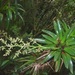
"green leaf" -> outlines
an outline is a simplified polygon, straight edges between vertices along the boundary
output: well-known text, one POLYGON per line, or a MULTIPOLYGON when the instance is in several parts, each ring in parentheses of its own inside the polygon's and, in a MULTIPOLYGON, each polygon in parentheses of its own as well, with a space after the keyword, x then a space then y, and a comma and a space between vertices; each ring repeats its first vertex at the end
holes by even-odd
POLYGON ((0 23, 3 19, 3 15, 4 14, 0 13, 0 23))
POLYGON ((61 57, 60 54, 62 52, 56 51, 55 55, 54 56, 54 61, 56 61, 61 57))
POLYGON ((71 35, 75 29, 75 26, 71 26, 73 27, 69 28, 69 32, 68 33, 67 38, 71 37, 71 35))
POLYGON ((58 27, 57 23, 56 22, 55 20, 54 22, 54 28, 57 35, 59 34, 58 27))
POLYGON ((39 43, 45 43, 47 42, 43 39, 39 38, 35 38, 34 40, 39 43))
POLYGON ((59 38, 62 39, 63 35, 62 37, 62 28, 59 20, 57 19, 58 30, 59 34, 59 38))
POLYGON ((7 16, 6 28, 7 30, 9 28, 10 22, 10 20, 7 16))
POLYGON ((60 23, 61 22, 57 19, 58 30, 61 31, 62 29, 60 23))
POLYGON ((47 35, 43 34, 42 36, 46 39, 55 44, 56 44, 56 40, 51 37, 47 35))
POLYGON ((7 18, 10 20, 12 20, 12 12, 13 11, 9 10, 7 12, 7 18))
POLYGON ((24 7, 20 4, 17 4, 17 6, 22 8, 24 7))
POLYGON ((66 40, 67 43, 75 41, 75 40, 74 36, 72 39, 72 37, 66 40))
POLYGON ((24 20, 21 14, 18 12, 18 15, 24 24, 24 20))
POLYGON ((1 68, 2 66, 3 68, 7 65, 9 64, 9 60, 7 60, 3 61, 3 63, 1 64, 1 68))
POLYGON ((61 61, 62 60, 58 59, 55 64, 55 72, 58 72, 60 68, 61 61))
POLYGON ((73 64, 72 60, 70 60, 69 67, 71 73, 73 74, 73 64))
POLYGON ((25 12, 25 10, 19 7, 18 9, 24 12, 25 12))
POLYGON ((63 50, 65 50, 65 52, 73 56, 75 56, 75 49, 68 47, 67 47, 63 50))
POLYGON ((62 43, 66 43, 66 41, 68 38, 67 37, 69 32, 69 28, 67 31, 63 31, 62 41, 61 39, 62 43))
POLYGON ((43 32, 49 35, 53 38, 56 39, 57 37, 53 32, 46 30, 42 30, 43 32))
POLYGON ((75 38, 75 30, 73 30, 70 36, 75 38))
POLYGON ((68 32, 69 34, 69 30, 65 31, 63 29, 63 34, 61 42, 64 43, 66 43, 68 32))
POLYGON ((66 54, 67 53, 62 54, 62 56, 64 63, 65 66, 68 70, 69 63, 70 59, 69 61, 70 57, 69 59, 66 54), (68 59, 67 60, 67 58, 68 58, 68 59))
POLYGON ((61 23, 63 27, 63 29, 66 31, 64 32, 68 31, 69 27, 63 20, 61 23))
POLYGON ((10 11, 11 9, 12 13, 16 14, 14 13, 16 13, 15 8, 14 6, 11 6, 10 11))
POLYGON ((62 54, 62 57, 66 68, 69 69, 70 69, 71 73, 73 73, 73 64, 71 60, 71 56, 69 54, 65 53, 66 54, 62 54))
POLYGON ((56 52, 55 51, 51 51, 50 54, 47 55, 43 62, 43 63, 48 61, 54 56, 56 52))
POLYGON ((45 40, 44 43, 45 44, 51 46, 55 46, 55 44, 48 40, 47 39, 43 39, 45 40))
POLYGON ((45 39, 36 38, 35 41, 41 44, 44 44, 44 47, 47 49, 54 49, 55 47, 54 46, 56 45, 51 42, 45 39))
POLYGON ((48 44, 43 46, 46 47, 47 51, 49 49, 53 50, 57 50, 57 47, 56 49, 54 44, 48 44))
POLYGON ((67 42, 67 46, 71 45, 69 46, 74 45, 75 45, 75 40, 71 42, 67 42))

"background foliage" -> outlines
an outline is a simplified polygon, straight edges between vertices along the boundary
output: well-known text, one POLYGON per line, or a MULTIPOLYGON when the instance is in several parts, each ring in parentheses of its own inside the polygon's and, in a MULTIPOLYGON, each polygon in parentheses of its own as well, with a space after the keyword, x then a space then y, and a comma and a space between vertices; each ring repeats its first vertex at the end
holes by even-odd
POLYGON ((69 25, 74 23, 75 19, 75 9, 74 11, 75 5, 75 1, 73 0, 62 0, 64 1, 56 0, 19 0, 11 1, 13 0, 9 1, 11 0, 4 1, 6 0, 1 0, 0 3, 0 21, 3 21, 1 26, 0 27, 0 28, 5 30, 9 32, 9 34, 12 33, 11 35, 15 34, 13 35, 18 36, 22 36, 27 33, 29 34, 33 34, 34 38, 35 37, 41 34, 41 30, 44 29, 53 30, 53 25, 52 27, 53 20, 57 19, 57 18, 65 20, 65 22, 69 24, 69 25))

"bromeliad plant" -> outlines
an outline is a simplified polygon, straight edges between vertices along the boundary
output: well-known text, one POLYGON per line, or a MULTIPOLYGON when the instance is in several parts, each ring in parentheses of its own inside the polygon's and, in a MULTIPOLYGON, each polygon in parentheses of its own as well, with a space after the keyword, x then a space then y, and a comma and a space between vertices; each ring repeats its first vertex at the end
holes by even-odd
POLYGON ((66 68, 70 70, 71 73, 73 73, 73 60, 75 56, 75 34, 74 36, 75 30, 75 26, 69 27, 71 26, 66 25, 66 23, 64 21, 62 22, 58 20, 56 21, 54 21, 54 26, 55 32, 54 33, 50 31, 46 30, 44 30, 42 31, 46 34, 41 35, 43 36, 43 39, 38 39, 39 42, 44 44, 44 47, 48 49, 45 50, 50 50, 50 52, 47 56, 44 61, 45 62, 52 60, 55 62, 55 70, 56 72, 60 70, 63 64, 64 64, 66 68))

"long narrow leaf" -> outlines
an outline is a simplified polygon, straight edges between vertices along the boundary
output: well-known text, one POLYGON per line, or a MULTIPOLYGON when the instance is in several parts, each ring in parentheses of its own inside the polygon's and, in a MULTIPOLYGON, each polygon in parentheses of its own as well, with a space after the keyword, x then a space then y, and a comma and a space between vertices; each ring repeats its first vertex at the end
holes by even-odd
POLYGON ((56 21, 54 21, 54 28, 57 35, 59 34, 58 27, 56 21))
POLYGON ((0 22, 2 22, 3 18, 3 14, 1 12, 0 14, 0 22))
POLYGON ((61 61, 62 60, 58 59, 55 64, 55 72, 58 72, 60 68, 61 61))
POLYGON ((73 63, 71 59, 70 61, 69 68, 71 73, 73 74, 73 63))
POLYGON ((60 53, 62 52, 56 51, 56 54, 54 56, 54 61, 57 61, 59 58, 60 56, 61 58, 60 53))
POLYGON ((42 30, 43 32, 49 35, 55 39, 57 38, 56 34, 53 33, 53 32, 46 30, 42 30))
POLYGON ((64 32, 68 31, 69 27, 63 20, 61 23, 63 27, 63 29, 66 31, 64 32))
POLYGON ((63 50, 65 50, 65 52, 73 56, 75 56, 75 49, 68 47, 67 47, 63 50))
POLYGON ((56 40, 55 40, 51 37, 47 35, 43 34, 42 36, 46 39, 55 44, 56 44, 56 40))
POLYGON ((59 35, 59 38, 62 39, 63 37, 62 32, 63 34, 63 29, 62 28, 59 20, 57 18, 57 23, 59 35))
POLYGON ((24 24, 24 20, 21 14, 18 12, 18 15, 24 24))
POLYGON ((12 11, 9 9, 7 13, 7 18, 8 16, 9 20, 12 20, 12 11))
POLYGON ((68 58, 67 60, 66 54, 67 53, 63 54, 62 53, 62 57, 64 62, 65 67, 68 69, 69 65, 68 58))
POLYGON ((56 52, 55 51, 51 51, 49 55, 48 53, 48 55, 44 60, 43 62, 47 62, 48 61, 54 56, 56 52))

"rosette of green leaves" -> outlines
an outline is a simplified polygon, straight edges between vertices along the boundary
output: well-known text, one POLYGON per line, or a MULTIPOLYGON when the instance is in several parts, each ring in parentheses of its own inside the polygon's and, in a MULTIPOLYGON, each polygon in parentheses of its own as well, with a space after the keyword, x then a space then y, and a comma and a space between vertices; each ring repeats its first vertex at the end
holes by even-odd
POLYGON ((63 64, 64 64, 66 68, 70 70, 71 73, 73 73, 73 62, 72 61, 74 56, 75 58, 75 34, 74 36, 75 30, 75 26, 69 27, 71 26, 68 26, 63 20, 62 22, 58 20, 56 21, 54 21, 54 28, 55 32, 52 32, 47 30, 43 30, 44 34, 42 34, 43 38, 44 39, 38 39, 39 42, 44 44, 44 46, 46 50, 50 50, 50 52, 46 58, 45 58, 44 62, 46 62, 52 59, 54 60, 55 64, 55 70, 56 72, 60 70, 63 64))

